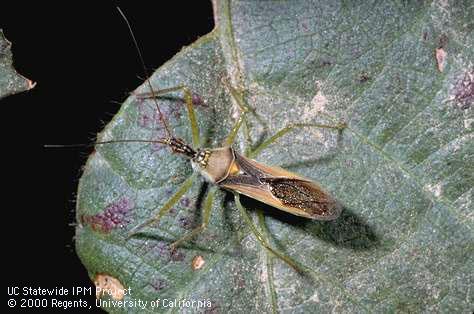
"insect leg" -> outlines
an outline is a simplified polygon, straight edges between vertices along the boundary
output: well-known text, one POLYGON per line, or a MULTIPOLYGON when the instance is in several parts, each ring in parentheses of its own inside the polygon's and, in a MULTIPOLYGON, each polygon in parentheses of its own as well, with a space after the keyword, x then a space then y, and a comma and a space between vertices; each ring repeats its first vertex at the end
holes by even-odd
POLYGON ((234 88, 227 80, 223 79, 222 81, 224 85, 230 93, 233 98, 235 99, 237 104, 242 112, 251 112, 256 115, 257 115, 254 109, 252 108, 245 102, 243 97, 241 93, 234 88))
POLYGON ((206 197, 204 205, 203 216, 202 222, 200 226, 196 228, 186 235, 178 240, 171 244, 171 248, 173 251, 177 247, 182 243, 190 239, 198 234, 204 230, 207 226, 209 222, 215 193, 217 188, 213 187, 209 192, 206 197))
MULTIPOLYGON (((227 80, 223 79, 222 81, 224 85, 230 93, 233 98, 236 102, 242 113, 250 113, 254 116, 257 121, 263 128, 264 134, 268 133, 268 124, 252 107, 248 105, 243 96, 242 93, 235 89, 227 80)), ((245 124, 246 128, 244 131, 248 142, 251 142, 250 138, 248 122, 246 119, 245 124)))
POLYGON ((231 146, 234 142, 237 134, 244 121, 246 112, 242 112, 233 128, 228 136, 225 141, 225 146, 231 146))
POLYGON ((136 97, 141 98, 152 98, 168 94, 174 92, 178 91, 182 91, 184 95, 184 98, 191 126, 193 143, 193 147, 200 147, 200 134, 196 116, 194 109, 193 103, 193 99, 191 90, 187 87, 183 85, 173 87, 146 93, 142 93, 136 94, 136 97))
POLYGON ((144 228, 150 225, 158 222, 165 214, 171 210, 171 209, 177 202, 191 187, 197 175, 194 173, 182 184, 178 190, 163 206, 153 217, 138 225, 131 229, 128 233, 127 238, 129 238, 138 233, 144 228))
POLYGON ((246 210, 241 203, 239 194, 234 193, 235 201, 238 208, 245 222, 249 227, 252 232, 263 247, 286 263, 298 272, 303 272, 297 265, 290 257, 286 256, 272 248, 264 238, 262 234, 256 228, 246 210))
POLYGON ((259 145, 251 152, 248 155, 249 158, 253 158, 257 156, 261 151, 276 141, 276 140, 294 129, 309 127, 325 128, 338 130, 342 130, 346 127, 346 123, 341 123, 334 125, 319 124, 307 123, 298 123, 292 124, 287 126, 282 129, 265 141, 259 145))

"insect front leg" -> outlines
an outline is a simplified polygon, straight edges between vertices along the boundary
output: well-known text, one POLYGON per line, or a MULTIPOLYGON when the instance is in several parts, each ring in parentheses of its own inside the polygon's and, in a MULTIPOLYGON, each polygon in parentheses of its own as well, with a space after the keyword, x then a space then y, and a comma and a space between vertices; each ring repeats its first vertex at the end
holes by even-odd
POLYGON ((224 143, 225 146, 232 146, 232 145, 235 141, 236 136, 243 123, 245 119, 246 112, 242 112, 238 119, 236 123, 227 137, 224 143))
POLYGON ((161 218, 163 216, 171 210, 171 209, 177 202, 191 187, 197 175, 193 174, 182 184, 178 190, 163 206, 153 217, 138 225, 131 229, 126 237, 129 238, 138 233, 144 228, 150 225, 158 222, 161 218))
POLYGON ((209 222, 213 203, 215 194, 217 188, 213 186, 206 197, 204 205, 203 213, 203 217, 201 225, 196 228, 189 233, 178 240, 171 244, 171 248, 173 251, 177 247, 182 243, 192 238, 201 232, 205 230, 209 222))
MULTIPOLYGON (((229 92, 239 108, 241 112, 241 116, 247 113, 250 113, 263 128, 263 135, 267 134, 268 130, 268 123, 257 113, 255 109, 248 105, 242 92, 239 91, 230 84, 227 80, 223 79, 222 81, 224 85, 229 92)), ((250 135, 249 129, 250 129, 249 125, 248 120, 244 120, 245 124, 244 132, 246 140, 250 144, 252 141, 250 135)), ((234 137, 238 130, 238 128, 235 132, 234 137)), ((233 143, 233 137, 231 143, 233 143)), ((234 127, 233 131, 236 129, 234 127)))
POLYGON ((184 95, 184 98, 191 127, 192 133, 192 141, 194 147, 200 147, 200 134, 196 116, 194 109, 192 92, 189 88, 183 85, 173 87, 145 93, 136 94, 136 97, 141 98, 155 98, 178 91, 182 91, 184 95))

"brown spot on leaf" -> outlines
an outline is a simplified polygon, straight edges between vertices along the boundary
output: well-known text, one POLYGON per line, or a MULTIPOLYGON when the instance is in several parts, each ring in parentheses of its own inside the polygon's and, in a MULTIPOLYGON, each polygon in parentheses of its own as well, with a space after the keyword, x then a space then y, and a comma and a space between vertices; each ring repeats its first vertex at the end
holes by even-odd
POLYGON ((25 80, 27 80, 28 90, 29 90, 33 88, 37 85, 37 82, 34 82, 28 79, 25 80))
POLYGON ((443 72, 445 68, 446 64, 447 52, 442 48, 436 48, 435 53, 436 58, 437 62, 437 67, 440 72, 443 72))
POLYGON ((94 215, 81 215, 81 223, 90 225, 93 230, 104 233, 108 233, 117 228, 123 228, 125 224, 129 223, 128 214, 133 207, 134 209, 134 202, 126 198, 121 198, 121 199, 107 206, 103 213, 98 214, 94 215))
POLYGON ((369 79, 370 81, 370 77, 367 72, 363 72, 359 75, 358 80, 360 83, 364 83, 368 81, 369 79))
POLYGON ((425 31, 424 30, 422 37, 424 41, 426 41, 428 37, 428 33, 425 31))
POLYGON ((191 264, 193 270, 198 270, 202 268, 204 266, 205 262, 204 258, 200 255, 198 255, 194 257, 191 264))
POLYGON ((122 300, 127 291, 119 280, 107 274, 100 273, 95 275, 94 282, 96 289, 96 298, 98 299, 104 295, 108 295, 115 300, 122 300))

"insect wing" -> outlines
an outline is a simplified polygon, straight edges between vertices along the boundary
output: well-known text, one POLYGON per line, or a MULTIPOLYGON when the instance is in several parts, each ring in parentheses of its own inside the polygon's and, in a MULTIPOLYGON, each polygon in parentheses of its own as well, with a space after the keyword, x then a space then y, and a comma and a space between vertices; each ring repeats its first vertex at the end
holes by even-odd
POLYGON ((232 190, 282 210, 298 216, 321 220, 332 220, 337 218, 341 212, 341 205, 335 200, 317 184, 296 174, 279 167, 274 167, 265 165, 244 157, 240 155, 236 156, 236 161, 245 173, 252 172, 251 176, 244 174, 229 177, 219 184, 223 187, 232 190), (255 168, 250 171, 249 167, 255 168))
POLYGON ((285 207, 290 208, 294 211, 302 210, 305 214, 309 214, 310 218, 321 220, 331 220, 336 218, 340 215, 341 209, 340 205, 326 192, 313 182, 299 179, 293 179, 282 177, 276 177, 274 178, 265 178, 264 181, 270 186, 270 190, 273 196, 279 200, 285 207))

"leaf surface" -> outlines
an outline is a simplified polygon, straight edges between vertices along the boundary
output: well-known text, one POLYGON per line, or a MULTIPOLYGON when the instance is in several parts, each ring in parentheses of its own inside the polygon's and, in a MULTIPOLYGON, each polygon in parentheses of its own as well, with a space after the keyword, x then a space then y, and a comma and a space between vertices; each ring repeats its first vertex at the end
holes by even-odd
POLYGON ((12 55, 11 50, 11 44, 5 37, 2 30, 0 28, 0 99, 13 94, 28 90, 34 87, 35 83, 32 82, 21 75, 17 73, 13 67, 12 55))
MULTIPOLYGON (((346 208, 339 219, 328 222, 311 221, 292 216, 248 199, 243 202, 270 243, 302 265, 307 273, 301 276, 262 248, 241 219, 230 194, 224 191, 218 191, 208 229, 186 245, 171 253, 167 246, 199 224, 208 186, 200 180, 158 224, 145 229, 143 235, 126 239, 127 231, 147 219, 165 203, 192 172, 189 162, 156 145, 140 143, 100 145, 88 161, 79 188, 77 207, 77 252, 93 278, 98 273, 108 273, 133 291, 125 300, 141 299, 148 302, 147 311, 194 312, 205 308, 150 308, 150 301, 158 299, 210 300, 215 312, 432 312, 469 312, 473 302, 473 253, 474 247, 472 203, 474 152, 472 125, 474 66, 473 5, 468 1, 452 4, 444 1, 422 2, 243 1, 214 1, 217 29, 182 51, 153 74, 151 82, 155 90, 185 84, 195 93, 197 115, 205 146, 220 147, 236 120, 239 107, 222 83, 223 78, 236 87, 260 119, 251 113, 234 147, 243 152, 292 122, 335 124, 343 119, 349 125, 343 133, 319 129, 300 129, 289 133, 263 151, 256 160, 272 165, 278 165, 317 181, 334 195, 346 208), (192 270, 192 260, 201 255, 206 263, 199 270, 192 270), (446 54, 441 72, 435 50, 442 49, 446 54)), ((165 134, 153 102, 131 96, 101 134, 98 140, 125 139, 155 139, 165 134)), ((176 93, 158 101, 175 134, 191 143, 191 135, 182 96, 176 93)), ((137 92, 149 89, 145 83, 137 92)), ((125 309, 114 308, 107 311, 120 312, 125 309)), ((140 311, 132 306, 127 311, 140 311)))

